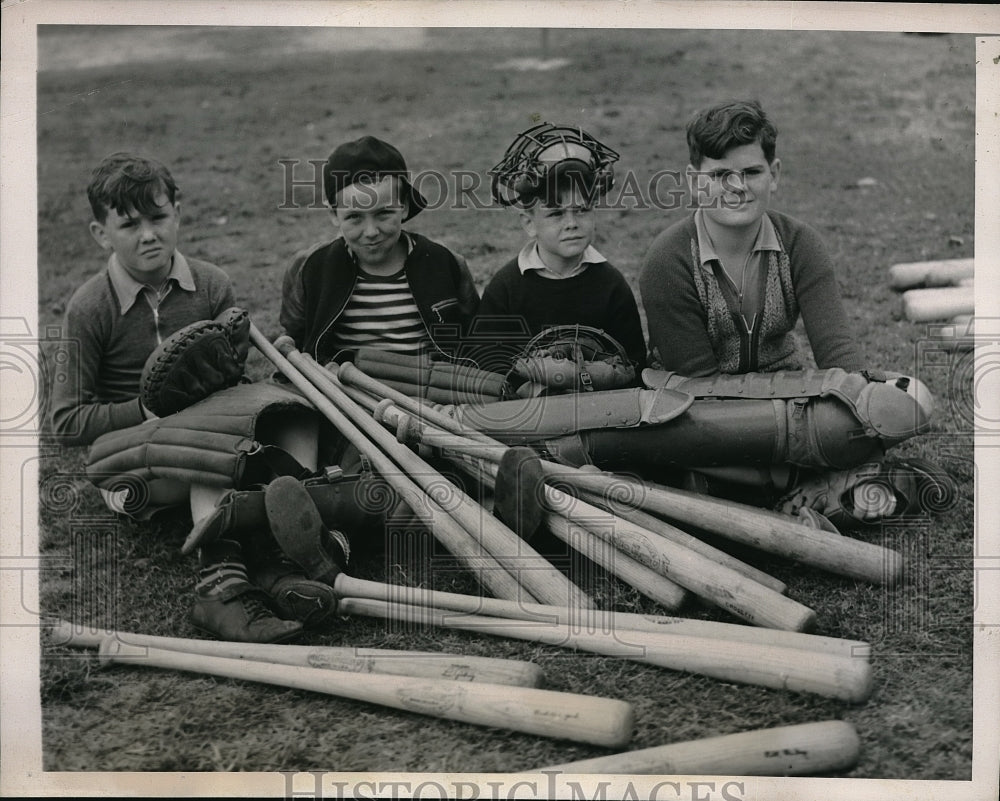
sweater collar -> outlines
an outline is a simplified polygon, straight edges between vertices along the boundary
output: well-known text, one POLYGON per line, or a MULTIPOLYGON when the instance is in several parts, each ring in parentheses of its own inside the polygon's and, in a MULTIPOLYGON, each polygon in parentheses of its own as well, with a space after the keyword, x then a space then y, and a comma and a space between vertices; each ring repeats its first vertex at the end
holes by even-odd
MULTIPOLYGON (((711 269, 711 263, 720 259, 706 228, 702 209, 697 209, 694 213, 694 220, 696 231, 698 248, 702 266, 707 269, 711 269)), ((761 225, 756 237, 751 253, 756 253, 762 251, 775 251, 780 252, 781 248, 774 225, 769 216, 765 214, 762 218, 761 225)))
MULTIPOLYGON (((139 294, 145 289, 155 289, 147 284, 139 282, 130 275, 120 263, 116 255, 112 252, 108 264, 108 270, 111 282, 119 301, 121 315, 125 315, 134 304, 139 294)), ((175 251, 172 258, 172 266, 165 282, 173 281, 182 289, 192 292, 196 290, 194 279, 187 260, 179 251, 175 251)))

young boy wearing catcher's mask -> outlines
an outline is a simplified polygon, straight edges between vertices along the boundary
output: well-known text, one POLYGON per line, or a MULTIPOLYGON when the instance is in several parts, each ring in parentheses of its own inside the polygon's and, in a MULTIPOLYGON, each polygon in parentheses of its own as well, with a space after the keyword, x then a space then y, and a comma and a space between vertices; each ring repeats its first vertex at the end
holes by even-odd
POLYGON ((543 124, 518 135, 502 161, 491 170, 493 196, 501 205, 517 207, 520 224, 529 239, 517 255, 496 272, 485 289, 479 310, 481 330, 523 334, 534 337, 550 326, 582 325, 602 330, 617 341, 637 368, 645 365, 645 344, 636 299, 624 276, 593 246, 596 229, 596 204, 613 185, 613 164, 619 156, 581 129, 543 124))

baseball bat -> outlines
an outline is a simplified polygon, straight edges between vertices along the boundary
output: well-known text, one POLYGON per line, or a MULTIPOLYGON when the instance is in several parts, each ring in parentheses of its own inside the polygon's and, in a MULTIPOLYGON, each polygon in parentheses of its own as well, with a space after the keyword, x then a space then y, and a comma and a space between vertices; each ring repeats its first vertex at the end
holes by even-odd
POLYGON ((559 771, 572 774, 677 775, 691 774, 702 775, 793 776, 816 775, 848 770, 856 765, 860 751, 860 739, 853 725, 845 721, 822 721, 749 731, 651 747, 628 752, 572 762, 539 769, 538 771, 559 771))
POLYGON ((359 673, 374 673, 436 679, 447 679, 529 687, 540 687, 544 675, 538 665, 525 661, 471 656, 442 652, 413 651, 373 648, 249 643, 167 637, 128 632, 86 630, 67 621, 58 621, 50 629, 54 644, 80 648, 98 648, 105 637, 112 637, 128 646, 157 648, 188 653, 359 673))
POLYGON ((502 444, 487 435, 473 429, 466 428, 458 421, 430 405, 396 390, 373 378, 349 362, 345 362, 338 368, 338 377, 345 384, 352 385, 381 399, 389 400, 400 409, 412 415, 422 422, 428 422, 449 433, 461 435, 488 445, 504 448, 502 444))
POLYGON ((960 314, 973 314, 975 309, 975 294, 973 286, 960 286, 928 289, 912 289, 903 293, 902 302, 904 314, 910 322, 926 322, 949 319, 960 314))
POLYGON ((889 266, 890 287, 898 291, 921 287, 943 287, 956 285, 961 280, 974 277, 974 259, 954 259, 907 263, 900 263, 889 266))
MULTIPOLYGON (((604 494, 621 492, 624 486, 643 509, 676 522, 691 524, 698 528, 777 555, 835 573, 875 583, 893 584, 902 572, 902 557, 896 551, 827 532, 820 532, 803 525, 784 515, 760 508, 638 481, 614 474, 588 473, 550 462, 543 462, 546 473, 572 485, 604 494)), ((389 398, 400 408, 448 432, 497 448, 494 452, 486 448, 478 454, 497 461, 505 446, 481 432, 468 428, 452 417, 421 402, 387 389, 349 364, 341 365, 339 373, 342 379, 381 397, 389 398)))
POLYGON ((343 598, 340 609, 347 615, 356 614, 421 625, 431 625, 536 642, 617 657, 710 677, 719 680, 820 695, 854 703, 866 701, 872 690, 872 668, 867 661, 803 650, 679 635, 663 635, 634 631, 615 631, 608 633, 581 632, 564 625, 529 623, 500 618, 463 614, 427 607, 417 607, 359 598, 343 598))
MULTIPOLYGON (((559 515, 547 513, 545 517, 546 526, 561 540, 575 550, 670 611, 678 610, 687 599, 688 593, 684 588, 607 544, 582 527, 559 515)), ((445 456, 462 469, 491 485, 496 476, 497 466, 485 460, 444 452, 445 456)))
POLYGON ((816 615, 813 610, 698 553, 650 532, 636 524, 586 503, 550 486, 545 486, 545 500, 548 508, 578 522, 584 521, 587 529, 622 552, 719 607, 755 625, 797 631, 806 631, 815 628, 816 615))
POLYGON ((683 587, 617 549, 588 530, 585 525, 577 523, 562 515, 550 512, 545 515, 545 523, 555 536, 579 553, 668 610, 677 610, 684 601, 687 594, 683 587))
POLYGON ((773 629, 764 629, 738 624, 679 617, 554 606, 524 602, 511 602, 500 599, 376 582, 340 574, 335 581, 334 587, 339 596, 369 599, 420 607, 435 607, 445 610, 510 619, 529 623, 562 625, 581 630, 612 632, 618 630, 644 631, 667 636, 675 634, 814 651, 856 659, 869 659, 871 647, 867 642, 773 629))
POLYGON ((786 592, 787 587, 783 582, 721 550, 664 522, 650 514, 626 504, 612 504, 602 495, 589 490, 582 489, 578 490, 581 499, 639 525, 646 529, 697 552, 711 559, 716 563, 730 568, 740 574, 781 594, 786 592))
POLYGON ((380 473, 440 542, 496 596, 510 600, 519 600, 527 592, 478 542, 432 498, 422 491, 411 478, 400 471, 399 467, 355 426, 342 412, 266 339, 252 322, 249 330, 251 341, 263 354, 338 430, 351 443, 370 461, 374 469, 380 473))
POLYGON ((258 682, 342 697, 421 714, 478 725, 505 728, 526 733, 605 746, 622 746, 630 739, 634 721, 632 705, 619 700, 524 687, 373 674, 361 674, 186 653, 150 647, 131 648, 109 636, 102 641, 98 651, 102 663, 127 663, 258 682))
POLYGON ((448 495, 448 511, 473 538, 500 564, 509 571, 534 599, 545 602, 592 606, 593 602, 575 585, 498 519, 488 513, 457 486, 444 480, 432 466, 390 434, 343 391, 336 376, 323 368, 310 357, 295 350, 291 339, 283 336, 274 346, 316 386, 329 400, 386 453, 428 493, 440 492, 446 482, 448 495))
POLYGON ((631 502, 656 515, 706 531, 796 561, 849 577, 882 584, 894 584, 902 573, 902 556, 896 551, 830 532, 813 529, 779 513, 735 502, 676 489, 616 474, 583 471, 548 462, 543 465, 547 474, 570 485, 603 493, 628 491, 631 502))
MULTIPOLYGON (((713 559, 678 542, 686 534, 677 530, 673 538, 662 537, 662 532, 672 527, 660 520, 657 524, 659 536, 640 525, 577 499, 550 485, 544 488, 547 508, 578 525, 577 542, 596 555, 610 553, 607 545, 628 557, 620 562, 619 569, 631 573, 633 580, 624 579, 640 590, 653 593, 660 584, 649 576, 647 571, 662 576, 755 625, 803 632, 815 626, 815 612, 807 607, 713 559), (590 544, 591 535, 607 544, 603 549, 590 544)), ((412 428, 421 442, 433 446, 461 452, 471 456, 492 458, 505 449, 479 442, 463 442, 461 437, 432 430, 428 425, 419 425, 412 428)), ((550 527, 557 536, 568 536, 567 524, 549 517, 550 527)), ((378 416, 384 419, 391 417, 384 408, 378 416)))

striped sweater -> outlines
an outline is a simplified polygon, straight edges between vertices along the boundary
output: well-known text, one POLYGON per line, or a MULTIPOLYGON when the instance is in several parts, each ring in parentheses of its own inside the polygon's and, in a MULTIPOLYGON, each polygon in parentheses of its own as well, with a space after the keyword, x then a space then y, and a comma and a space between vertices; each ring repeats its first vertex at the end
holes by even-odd
POLYGON ((332 327, 331 333, 341 347, 353 350, 363 346, 376 346, 384 350, 413 355, 419 354, 430 342, 403 270, 390 277, 380 277, 367 274, 359 269, 357 283, 343 311, 332 327))

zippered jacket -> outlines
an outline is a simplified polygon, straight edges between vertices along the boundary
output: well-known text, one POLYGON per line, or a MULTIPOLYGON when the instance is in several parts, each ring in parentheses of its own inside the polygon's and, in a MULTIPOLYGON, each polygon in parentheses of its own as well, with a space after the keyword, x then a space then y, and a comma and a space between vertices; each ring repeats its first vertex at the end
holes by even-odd
MULTIPOLYGON (((357 267, 342 237, 297 253, 284 275, 280 323, 286 333, 293 338, 298 349, 310 355, 321 365, 344 356, 332 333, 336 322, 346 307, 358 279, 357 267)), ((479 296, 465 260, 445 247, 417 234, 407 233, 413 244, 404 264, 404 272, 428 335, 435 349, 450 356, 456 356, 478 308, 479 296)))

